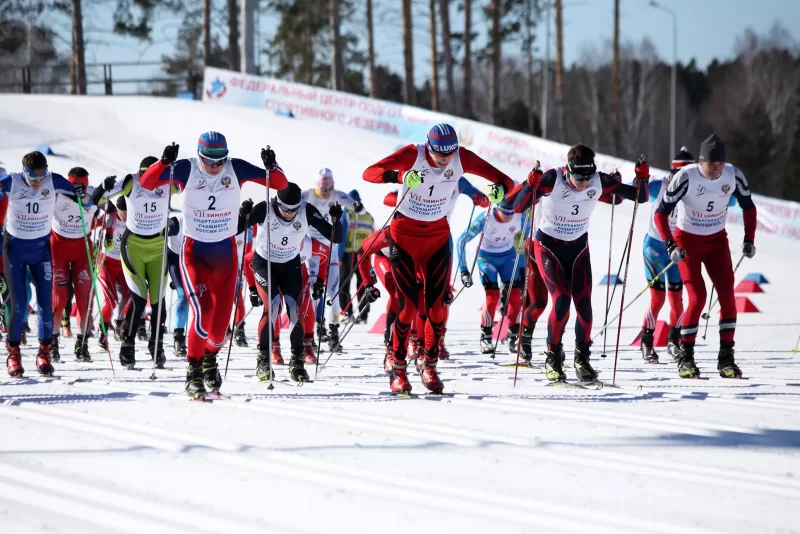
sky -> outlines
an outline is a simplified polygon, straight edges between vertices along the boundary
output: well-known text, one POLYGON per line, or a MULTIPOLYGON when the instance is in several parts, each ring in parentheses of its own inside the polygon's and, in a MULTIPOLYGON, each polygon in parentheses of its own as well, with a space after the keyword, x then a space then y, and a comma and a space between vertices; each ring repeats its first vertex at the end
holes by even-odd
MULTIPOLYGON (((699 66, 706 67, 714 58, 733 58, 737 37, 748 27, 763 35, 779 20, 800 43, 800 1, 790 0, 661 0, 660 4, 675 11, 678 19, 678 60, 685 63, 695 57, 699 66)), ((162 54, 170 54, 181 20, 175 17, 160 17, 156 25, 152 43, 140 43, 108 33, 114 8, 102 4, 90 8, 92 15, 87 21, 87 62, 160 61, 162 54)), ((564 56, 566 65, 578 61, 584 48, 593 44, 601 45, 613 36, 613 0, 564 0, 564 56)), ((665 12, 649 6, 649 0, 621 0, 621 38, 623 42, 639 42, 646 37, 653 41, 660 59, 672 63, 672 17, 665 12)), ((400 22, 400 0, 373 0, 375 7, 377 63, 389 64, 396 72, 402 72, 402 39, 400 22)), ((415 81, 419 85, 430 76, 430 53, 426 0, 414 0, 414 16, 419 22, 414 29, 415 81)), ((273 35, 278 18, 264 10, 258 22, 261 40, 265 42, 273 35)), ((114 70, 115 78, 131 78, 158 74, 158 67, 120 68, 114 70)), ((485 2, 474 0, 473 29, 484 34, 487 23, 479 6, 485 2)), ((62 48, 68 48, 70 34, 69 21, 65 20, 55 26, 62 48)), ((463 30, 463 14, 457 11, 458 0, 452 0, 451 31, 463 30)), ((345 22, 346 26, 363 35, 363 13, 345 22)), ((543 20, 539 32, 536 57, 544 57, 545 29, 543 20)), ((554 57, 555 41, 554 20, 552 16, 551 21, 551 57, 554 57)), ((518 54, 519 44, 508 44, 503 53, 518 54)), ((101 77, 102 68, 88 74, 90 79, 101 77)), ((215 5, 225 6, 223 0, 215 0, 215 5)), ((103 86, 97 85, 94 92, 100 91, 103 86)))

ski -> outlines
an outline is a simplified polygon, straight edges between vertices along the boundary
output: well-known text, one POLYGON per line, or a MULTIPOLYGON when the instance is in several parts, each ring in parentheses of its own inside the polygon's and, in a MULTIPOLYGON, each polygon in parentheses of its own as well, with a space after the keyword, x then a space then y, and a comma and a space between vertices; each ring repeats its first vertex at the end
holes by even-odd
POLYGON ((589 389, 593 388, 597 390, 603 389, 604 387, 615 388, 619 389, 621 387, 614 384, 609 383, 598 380, 594 380, 592 381, 582 381, 576 382, 579 384, 589 389))
POLYGON ((545 385, 547 387, 561 388, 568 389, 581 389, 585 390, 587 389, 591 389, 577 382, 559 381, 550 382, 545 385))

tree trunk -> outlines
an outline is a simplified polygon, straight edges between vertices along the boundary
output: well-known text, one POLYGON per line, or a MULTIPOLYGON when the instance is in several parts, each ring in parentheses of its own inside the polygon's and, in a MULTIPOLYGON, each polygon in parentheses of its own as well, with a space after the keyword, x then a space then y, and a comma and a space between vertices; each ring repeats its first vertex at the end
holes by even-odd
POLYGON ((614 156, 619 156, 620 148, 620 61, 619 38, 619 16, 620 0, 614 0, 614 22, 613 45, 612 82, 612 131, 614 156))
POLYGON ((527 63, 527 95, 528 117, 528 130, 531 135, 535 135, 534 89, 534 67, 533 44, 534 40, 532 14, 532 0, 525 0, 525 28, 526 32, 525 43, 525 51, 527 63))
POLYGON ((435 111, 439 111, 439 80, 437 58, 436 27, 436 9, 435 11, 436 0, 429 0, 430 41, 431 57, 431 109, 435 111))
POLYGON ((255 74, 255 25, 254 21, 258 0, 242 0, 241 13, 241 22, 242 32, 241 47, 242 45, 240 71, 249 74, 255 74))
POLYGON ((472 0, 464 0, 465 21, 464 42, 464 63, 463 67, 464 85, 462 111, 462 115, 467 118, 474 118, 474 114, 472 110, 472 91, 471 68, 471 40, 472 36, 471 27, 471 12, 472 0))
POLYGON ((491 0, 489 9, 491 14, 491 36, 490 45, 491 49, 490 53, 491 61, 490 70, 491 68, 489 90, 489 104, 490 124, 497 124, 499 110, 500 68, 501 70, 500 59, 501 46, 500 39, 500 0, 491 0))
POLYGON ((556 43, 555 80, 555 95, 556 115, 558 134, 561 141, 565 141, 566 135, 564 121, 563 98, 563 8, 561 0, 555 0, 556 22, 556 43))
POLYGON ((411 0, 403 0, 402 12, 403 22, 403 46, 405 73, 404 95, 406 104, 410 105, 414 105, 415 101, 415 93, 413 59, 413 41, 411 4, 411 0))
POLYGON ((451 37, 449 15, 449 0, 439 0, 439 7, 441 22, 441 32, 443 44, 443 55, 445 70, 445 78, 447 86, 446 93, 447 103, 443 107, 445 111, 452 113, 455 111, 455 90, 453 78, 453 60, 451 44, 451 37))
POLYGON ((372 0, 366 0, 366 13, 367 33, 368 55, 368 65, 370 82, 369 89, 369 94, 370 98, 376 98, 375 69, 375 55, 373 29, 373 23, 372 0))
POLYGON ((211 0, 203 0, 203 55, 204 65, 208 67, 211 55, 211 0))
POLYGON ((81 0, 72 0, 72 47, 71 70, 71 93, 75 94, 86 95, 86 90, 85 52, 84 43, 82 9, 81 0))
POLYGON ((238 13, 237 0, 227 0, 229 28, 229 39, 228 46, 229 68, 232 70, 236 70, 240 64, 239 42, 238 13))
POLYGON ((331 86, 333 90, 344 91, 344 73, 343 62, 342 45, 340 33, 340 0, 330 0, 330 36, 331 58, 331 86))

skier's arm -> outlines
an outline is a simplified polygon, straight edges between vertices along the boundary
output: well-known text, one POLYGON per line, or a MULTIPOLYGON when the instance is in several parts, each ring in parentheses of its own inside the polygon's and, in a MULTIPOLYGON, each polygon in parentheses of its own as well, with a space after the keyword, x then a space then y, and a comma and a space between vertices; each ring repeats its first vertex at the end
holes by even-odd
MULTIPOLYGON (((56 192, 61 193, 77 202, 78 200, 75 194, 74 185, 68 180, 60 174, 52 173, 53 186, 56 192)), ((92 208, 92 196, 87 190, 81 200, 82 200, 81 204, 84 209, 92 208)))
POLYGON ((466 244, 481 233, 486 222, 486 213, 481 213, 468 227, 461 235, 458 239, 457 243, 458 255, 458 264, 460 272, 468 270, 466 262, 466 244))
MULTIPOLYGON (((503 199, 499 205, 501 209, 514 211, 516 213, 522 213, 531 207, 532 201, 533 188, 529 185, 527 179, 517 186, 503 199)), ((536 202, 544 196, 548 196, 552 191, 557 179, 557 171, 554 169, 550 169, 542 175, 541 180, 536 190, 536 202)))
POLYGON ((357 253, 359 264, 359 270, 362 280, 371 280, 370 270, 372 269, 372 256, 381 249, 388 245, 388 235, 389 229, 387 228, 381 231, 373 233, 365 239, 357 253), (360 258, 367 256, 363 260, 360 258))
POLYGON ((324 236, 330 236, 333 232, 333 243, 337 243, 341 241, 342 237, 342 225, 340 220, 336 222, 335 228, 327 221, 317 208, 310 204, 306 204, 306 216, 308 224, 313 227, 324 236))
MULTIPOLYGON (((234 170, 239 180, 240 185, 247 182, 251 182, 266 186, 267 182, 267 171, 248 162, 237 158, 231 158, 231 162, 234 170)), ((269 188, 276 190, 280 190, 288 187, 288 180, 280 167, 277 166, 269 170, 269 188)))
POLYGON ((513 189, 515 185, 512 179, 473 152, 466 148, 460 146, 459 151, 460 159, 464 172, 482 177, 493 183, 503 185, 506 195, 513 189))
MULTIPOLYGON (((170 178, 170 166, 160 160, 149 167, 140 178, 140 184, 144 189, 152 190, 169 182, 170 178)), ((176 161, 174 165, 173 184, 181 190, 185 187, 191 172, 191 162, 187 159, 181 159, 176 161)))
MULTIPOLYGON (((0 234, 4 226, 8 207, 8 198, 5 194, 0 193, 0 209, 0 234)), ((0 256, 2 253, 0 251, 0 256)))
MULTIPOLYGON (((9 193, 11 189, 12 181, 12 175, 7 175, 0 178, 0 198, 7 198, 7 193, 9 193)), ((4 222, 4 218, 0 222, 4 222)))
POLYGON ((742 209, 745 231, 744 241, 754 242, 755 233, 757 226, 757 210, 752 198, 749 185, 743 173, 737 168, 735 168, 735 186, 733 194, 742 209))
POLYGON ((638 198, 637 195, 637 186, 621 183, 621 176, 617 173, 608 174, 600 172, 599 174, 601 179, 602 189, 603 194, 611 193, 615 196, 640 203, 644 203, 648 201, 649 192, 645 181, 645 187, 638 186, 638 198))
POLYGON ((335 201, 342 205, 342 206, 348 210, 355 212, 355 201, 347 194, 343 192, 339 191, 334 192, 335 197, 335 201))
POLYGON ((688 173, 684 170, 689 167, 685 167, 672 178, 661 202, 657 208, 654 218, 654 222, 664 242, 670 241, 675 242, 669 225, 669 216, 675 208, 680 200, 686 195, 689 185, 688 173))
POLYGON ((391 207, 396 207, 398 200, 398 191, 396 190, 389 193, 385 196, 383 201, 384 205, 391 207))
POLYGON ((266 201, 262 201, 255 205, 254 205, 247 221, 247 225, 245 225, 245 216, 240 213, 239 216, 237 230, 237 235, 245 231, 245 229, 256 225, 257 224, 261 224, 266 220, 267 206, 266 201))
POLYGON ((363 179, 368 182, 380 184, 385 183, 403 183, 403 173, 412 169, 417 157, 417 149, 415 145, 411 144, 406 146, 367 168, 363 174, 363 179))
POLYGON ((458 181, 459 193, 467 196, 472 200, 474 206, 489 207, 489 198, 472 185, 471 182, 462 176, 458 181))
POLYGON ((663 185, 663 180, 655 180, 648 183, 648 193, 650 202, 654 202, 658 196, 660 192, 663 185))

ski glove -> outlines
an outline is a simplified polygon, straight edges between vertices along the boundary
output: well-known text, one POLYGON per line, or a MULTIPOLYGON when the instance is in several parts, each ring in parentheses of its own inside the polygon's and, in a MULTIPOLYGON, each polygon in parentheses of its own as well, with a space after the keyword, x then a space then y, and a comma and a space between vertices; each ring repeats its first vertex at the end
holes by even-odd
POLYGON ((243 201, 240 207, 240 217, 246 217, 250 215, 252 211, 253 207, 253 203, 252 199, 247 199, 243 201))
POLYGON ((415 170, 411 170, 404 173, 403 178, 403 184, 409 188, 414 189, 418 187, 424 181, 422 175, 415 170))
POLYGON ((478 193, 473 196, 473 205, 484 208, 488 208, 490 204, 488 196, 478 193))
POLYGON ((455 297, 452 291, 448 288, 443 296, 443 304, 448 305, 452 303, 455 297))
POLYGON ((753 258, 756 252, 756 248, 753 242, 749 241, 744 241, 742 245, 742 251, 744 255, 749 259, 753 258))
POLYGON ((468 288, 472 286, 473 284, 472 278, 470 273, 467 271, 462 271, 460 277, 461 275, 461 280, 463 285, 468 288))
POLYGON ((317 278, 312 288, 312 297, 315 301, 322 297, 324 289, 324 282, 321 278, 317 278))
POLYGON ((530 188, 536 189, 540 186, 543 175, 541 170, 541 166, 539 161, 537 161, 536 165, 530 172, 527 179, 527 183, 530 188))
POLYGON ((370 285, 365 288, 365 296, 368 302, 372 303, 376 302, 379 298, 381 294, 378 288, 377 289, 374 285, 370 285))
POLYGON ((259 307, 263 305, 261 298, 255 286, 249 286, 249 296, 250 302, 252 307, 259 307))
POLYGON ((104 179, 103 184, 103 189, 107 192, 113 189, 116 184, 116 176, 109 176, 104 179))
POLYGON ((332 204, 329 209, 329 213, 331 217, 332 222, 339 221, 343 213, 343 209, 340 204, 332 204))
POLYGON ((178 157, 179 145, 173 143, 165 148, 162 155, 161 162, 166 165, 170 165, 174 164, 178 157))
POLYGON ((636 164, 635 170, 635 176, 637 180, 641 180, 645 181, 649 179, 650 175, 649 164, 645 161, 641 161, 636 164))
POLYGON ((264 165, 266 169, 275 169, 277 166, 276 156, 274 151, 268 146, 261 150, 261 158, 264 165))
POLYGON ((665 244, 669 252, 670 260, 677 265, 686 259, 686 255, 685 250, 677 246, 673 240, 669 240, 665 242, 665 244))
POLYGON ((78 199, 80 199, 84 197, 86 193, 86 187, 81 183, 74 183, 73 185, 73 189, 74 193, 78 199))
POLYGON ((363 205, 361 202, 357 201, 354 203, 353 210, 356 213, 361 213, 364 209, 363 205))
POLYGON ((104 249, 105 247, 106 252, 111 252, 114 248, 114 237, 112 232, 108 232, 105 236, 104 249))
POLYGON ((489 192, 487 196, 492 204, 496 204, 500 203, 503 199, 505 195, 505 190, 503 186, 499 184, 492 184, 489 188, 489 192))

